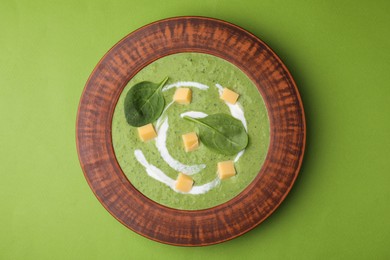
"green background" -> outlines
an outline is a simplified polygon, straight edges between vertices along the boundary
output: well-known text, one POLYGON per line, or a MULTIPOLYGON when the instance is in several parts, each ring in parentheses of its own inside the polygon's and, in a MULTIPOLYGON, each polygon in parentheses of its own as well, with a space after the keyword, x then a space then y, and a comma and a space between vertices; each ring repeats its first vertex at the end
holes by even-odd
POLYGON ((1 120, 0 141, 0 259, 261 259, 390 259, 390 254, 390 72, 390 1, 384 1, 220 1, 216 0, 172 1, 53 1, 3 0, 0 4, 0 116, 1 120), (271 46, 287 65, 299 86, 306 112, 308 132, 306 153, 301 172, 292 191, 277 211, 256 229, 234 240, 218 245, 200 248, 187 248, 170 246, 151 241, 127 229, 113 218, 100 204, 86 183, 78 162, 75 143, 75 124, 78 102, 85 83, 96 64, 109 48, 130 32, 152 21, 178 15, 203 15, 227 20, 251 31, 271 46))

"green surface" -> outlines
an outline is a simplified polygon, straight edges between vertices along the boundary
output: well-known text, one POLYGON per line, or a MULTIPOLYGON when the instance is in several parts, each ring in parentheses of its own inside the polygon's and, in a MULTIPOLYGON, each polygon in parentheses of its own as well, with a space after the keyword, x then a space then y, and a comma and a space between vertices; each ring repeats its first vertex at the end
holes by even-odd
POLYGON ((118 1, 5 1, 0 2, 0 115, 2 123, 0 133, 0 207, 0 259, 223 259, 388 259, 390 255, 390 188, 390 119, 390 54, 389 15, 390 3, 386 1, 245 1, 198 0, 194 1, 118 1), (230 242, 203 248, 184 248, 165 245, 150 241, 134 233, 115 220, 100 204, 87 185, 78 162, 75 143, 75 122, 78 102, 84 85, 93 68, 108 49, 128 33, 145 24, 159 19, 179 15, 203 15, 224 19, 248 29, 268 43, 280 55, 297 81, 305 106, 308 130, 307 150, 301 173, 292 191, 278 210, 256 229, 230 242))
MULTIPOLYGON (((249 185, 256 176, 266 156, 269 144, 269 122, 265 105, 259 92, 251 80, 240 70, 232 64, 215 56, 197 53, 182 53, 164 57, 152 63, 139 72, 128 84, 122 93, 114 113, 112 127, 112 135, 113 145, 118 163, 132 184, 146 196, 159 203, 173 208, 193 210, 209 208, 223 203, 233 198, 249 185), (204 163, 206 168, 191 176, 195 182, 195 186, 204 185, 212 182, 216 179, 217 163, 223 161, 234 160, 236 155, 223 155, 209 149, 204 145, 205 141, 200 141, 200 146, 194 151, 186 153, 183 146, 182 135, 191 132, 199 132, 197 125, 180 117, 181 113, 192 111, 201 111, 209 115, 220 113, 230 115, 229 107, 219 97, 218 88, 214 85, 219 84, 241 94, 238 101, 242 106, 248 127, 248 133, 250 140, 245 152, 235 164, 237 175, 229 179, 225 180, 205 194, 181 194, 173 190, 165 184, 148 176, 144 167, 137 160, 134 154, 134 150, 140 150, 145 156, 148 163, 157 167, 171 179, 176 180, 178 173, 165 162, 156 147, 156 139, 144 143, 139 138, 137 128, 129 125, 125 119, 124 105, 127 94, 135 84, 144 81, 163 78, 169 75, 169 80, 166 86, 181 81, 192 81, 207 85, 210 89, 202 90, 192 87, 192 104, 185 105, 176 103, 171 104, 176 87, 163 92, 166 105, 166 110, 161 117, 161 122, 153 122, 159 134, 163 123, 167 117, 168 125, 166 147, 173 158, 186 165, 196 166, 204 163)), ((242 127, 246 137, 245 128, 242 127)), ((241 126, 241 122, 235 119, 241 126)))

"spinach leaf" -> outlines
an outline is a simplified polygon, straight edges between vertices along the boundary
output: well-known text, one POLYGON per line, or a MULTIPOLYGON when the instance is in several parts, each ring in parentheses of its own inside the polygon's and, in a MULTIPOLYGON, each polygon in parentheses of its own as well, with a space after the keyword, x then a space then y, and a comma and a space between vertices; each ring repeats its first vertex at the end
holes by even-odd
POLYGON ((146 81, 141 82, 131 87, 126 96, 124 104, 124 110, 126 119, 128 123, 132 126, 139 127, 155 121, 161 114, 164 108, 165 102, 164 98, 161 91, 162 88, 168 80, 167 76, 162 82, 158 84, 146 81))
POLYGON ((248 143, 248 136, 243 125, 241 121, 231 116, 226 114, 218 113, 202 118, 197 119, 186 116, 184 118, 188 120, 198 124, 199 128, 199 136, 203 144, 209 148, 221 154, 228 155, 233 155, 244 149, 248 143))

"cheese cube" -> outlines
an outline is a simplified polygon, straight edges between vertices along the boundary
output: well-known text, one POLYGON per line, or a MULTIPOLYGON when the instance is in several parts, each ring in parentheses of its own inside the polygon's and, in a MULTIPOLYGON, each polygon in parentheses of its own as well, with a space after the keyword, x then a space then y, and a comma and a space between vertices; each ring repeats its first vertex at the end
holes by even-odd
POLYGON ((190 88, 177 88, 174 95, 173 100, 178 103, 181 104, 190 104, 192 99, 192 92, 190 88))
POLYGON ((195 132, 192 132, 182 135, 182 139, 184 144, 185 150, 187 152, 193 151, 194 150, 199 147, 199 143, 198 138, 195 132))
POLYGON ((157 134, 152 124, 151 123, 144 126, 138 128, 138 133, 141 140, 145 142, 154 138, 158 135, 157 134))
POLYGON ((187 193, 188 192, 191 190, 194 182, 192 178, 189 176, 182 173, 179 173, 178 178, 177 178, 175 186, 176 190, 187 193))
POLYGON ((227 88, 224 88, 221 96, 219 97, 223 100, 224 100, 229 103, 234 104, 235 104, 239 96, 237 93, 227 88))
POLYGON ((233 176, 235 176, 236 172, 234 166, 234 162, 232 161, 225 161, 223 162, 219 162, 218 165, 218 175, 221 180, 223 180, 229 178, 233 176))

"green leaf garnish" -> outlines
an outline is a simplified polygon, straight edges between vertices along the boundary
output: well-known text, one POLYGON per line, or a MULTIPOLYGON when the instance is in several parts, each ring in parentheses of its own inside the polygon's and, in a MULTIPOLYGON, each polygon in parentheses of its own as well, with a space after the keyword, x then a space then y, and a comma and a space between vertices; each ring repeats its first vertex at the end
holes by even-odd
POLYGON ((162 82, 158 84, 146 81, 141 82, 131 87, 126 96, 124 104, 124 110, 126 119, 128 123, 132 126, 139 127, 153 122, 158 119, 164 109, 165 101, 161 90, 169 78, 167 76, 162 82))
POLYGON ((244 149, 248 143, 248 136, 243 125, 241 121, 231 116, 226 114, 219 113, 217 114, 210 115, 204 118, 200 118, 198 119, 185 116, 184 119, 191 121, 199 125, 199 136, 203 144, 209 148, 221 154, 228 155, 233 155, 244 149))

